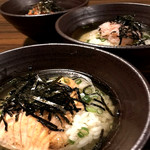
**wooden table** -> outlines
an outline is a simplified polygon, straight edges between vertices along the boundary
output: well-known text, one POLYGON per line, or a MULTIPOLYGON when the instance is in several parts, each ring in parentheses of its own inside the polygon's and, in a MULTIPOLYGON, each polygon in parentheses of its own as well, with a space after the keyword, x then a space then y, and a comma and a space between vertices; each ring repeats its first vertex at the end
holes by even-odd
MULTIPOLYGON (((28 44, 28 45, 32 44, 36 44, 37 43, 26 36, 19 32, 10 24, 0 15, 0 52, 3 52, 11 49, 20 47, 28 44)), ((141 3, 150 4, 150 0, 89 0, 89 5, 98 4, 106 3, 119 2, 130 2, 141 3)), ((147 76, 147 72, 149 76, 150 74, 150 70, 145 70, 143 73, 141 69, 141 71, 145 76, 148 80, 150 83, 150 75, 148 78, 147 76), (145 73, 146 71, 146 75, 145 73)), ((150 150, 150 140, 149 140, 143 150, 150 150)), ((0 0, 0 5, 6 1, 7 0, 0 0)))

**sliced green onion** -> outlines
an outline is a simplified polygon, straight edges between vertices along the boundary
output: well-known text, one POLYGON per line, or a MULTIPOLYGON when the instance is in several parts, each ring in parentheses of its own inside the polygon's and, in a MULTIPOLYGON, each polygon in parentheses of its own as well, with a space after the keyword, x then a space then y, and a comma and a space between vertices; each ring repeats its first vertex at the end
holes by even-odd
POLYGON ((98 94, 100 94, 102 96, 107 95, 105 93, 97 88, 96 88, 95 92, 98 94))
POLYGON ((148 35, 143 35, 143 38, 146 40, 150 38, 150 36, 148 35))
POLYGON ((80 131, 84 132, 84 135, 88 135, 89 133, 89 129, 85 127, 82 127, 80 131))
POLYGON ((103 112, 103 110, 101 109, 97 109, 97 113, 100 114, 104 113, 103 112))
POLYGON ((98 36, 95 38, 101 40, 101 42, 103 42, 107 40, 104 38, 102 38, 98 36))
POLYGON ((72 145, 76 142, 70 139, 68 141, 69 145, 70 144, 72 145))
POLYGON ((101 38, 99 39, 103 42, 107 40, 105 38, 101 38))
POLYGON ((86 86, 83 90, 83 94, 84 93, 88 95, 93 93, 93 90, 92 85, 90 85, 86 86))
POLYGON ((85 127, 83 127, 79 130, 78 135, 81 139, 82 138, 85 136, 87 136, 89 133, 89 129, 85 127))
POLYGON ((92 99, 87 95, 86 95, 81 99, 87 103, 91 102, 92 99))
POLYGON ((99 95, 96 93, 94 93, 90 95, 90 98, 94 99, 98 99, 99 95))
POLYGON ((90 41, 90 39, 89 39, 85 42, 89 43, 90 41))
POLYGON ((95 38, 97 39, 101 39, 99 36, 99 35, 95 38))
POLYGON ((81 132, 78 132, 78 136, 81 138, 85 137, 83 136, 85 135, 81 132))
POLYGON ((64 77, 64 82, 67 83, 69 83, 69 79, 65 78, 64 77))
POLYGON ((82 81, 82 80, 78 78, 78 79, 75 80, 75 83, 79 85, 82 81))
POLYGON ((98 114, 102 114, 103 112, 103 110, 98 108, 96 108, 92 106, 87 106, 86 109, 88 112, 97 113, 98 114))
POLYGON ((91 106, 87 106, 86 109, 88 112, 97 113, 97 109, 95 107, 91 106))

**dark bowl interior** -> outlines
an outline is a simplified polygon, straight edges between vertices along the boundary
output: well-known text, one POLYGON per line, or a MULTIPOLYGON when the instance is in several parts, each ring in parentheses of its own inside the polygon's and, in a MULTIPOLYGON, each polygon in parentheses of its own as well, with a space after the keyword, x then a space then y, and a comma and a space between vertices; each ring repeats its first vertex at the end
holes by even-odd
POLYGON ((32 5, 33 5, 39 2, 41 0, 10 0, 1 5, 0 10, 0 12, 7 21, 9 22, 16 28, 21 32, 26 35, 35 40, 43 42, 52 41, 53 39, 58 37, 55 30, 55 23, 58 18, 65 13, 73 9, 84 6, 88 3, 88 0, 56 0, 56 4, 61 7, 64 8, 64 11, 60 11, 53 14, 39 15, 34 16, 24 15, 27 14, 29 9, 31 9, 32 5))
POLYGON ((109 4, 104 4, 94 5, 77 9, 77 10, 69 12, 58 19, 55 26, 58 33, 63 37, 65 42, 82 44, 83 45, 93 46, 99 48, 103 49, 110 52, 118 55, 126 59, 141 69, 140 62, 142 59, 143 64, 150 64, 150 58, 149 60, 150 54, 150 45, 146 46, 129 46, 123 47, 117 46, 119 47, 107 46, 103 46, 81 42, 72 38, 71 36, 72 34, 77 28, 90 23, 98 22, 103 23, 113 19, 117 17, 115 16, 131 15, 135 15, 135 20, 145 24, 149 26, 150 28, 150 5, 134 3, 113 3, 109 4))
POLYGON ((8 79, 15 73, 16 75, 22 72, 28 72, 28 67, 32 66, 33 70, 58 69, 70 69, 86 73, 98 78, 114 90, 121 104, 120 110, 121 112, 120 121, 120 125, 116 134, 106 146, 105 149, 110 150, 131 150, 129 149, 136 150, 141 149, 149 137, 150 132, 150 91, 149 86, 147 82, 138 70, 121 58, 114 55, 105 51, 90 47, 80 45, 68 44, 44 44, 42 45, 37 45, 24 47, 4 52, 0 54, 0 84, 8 79))

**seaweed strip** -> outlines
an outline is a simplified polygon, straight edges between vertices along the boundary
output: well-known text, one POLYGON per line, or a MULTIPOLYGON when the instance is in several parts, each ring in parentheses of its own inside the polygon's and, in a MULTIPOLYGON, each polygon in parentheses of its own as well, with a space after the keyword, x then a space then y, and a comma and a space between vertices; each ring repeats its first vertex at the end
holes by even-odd
POLYGON ((108 111, 111 116, 115 117, 115 115, 114 115, 106 104, 102 96, 101 97, 102 102, 106 109, 108 111))
MULTIPOLYGON (((50 122, 52 113, 53 114, 55 114, 60 121, 61 122, 62 122, 60 116, 59 118, 59 114, 68 124, 71 124, 67 117, 65 117, 65 115, 66 111, 70 111, 70 112, 73 116, 73 111, 77 112, 81 109, 78 109, 75 105, 74 101, 75 99, 71 97, 70 96, 73 91, 76 91, 79 99, 76 99, 81 102, 85 108, 86 105, 82 100, 80 96, 79 89, 77 88, 72 89, 72 88, 67 85, 58 82, 62 77, 60 76, 55 80, 51 82, 47 82, 42 79, 37 75, 39 74, 30 73, 23 77, 19 77, 18 81, 15 80, 15 83, 20 85, 19 89, 13 90, 10 95, 10 97, 6 99, 6 103, 3 104, 1 119, 5 122, 5 128, 7 131, 7 123, 4 119, 3 117, 6 113, 12 116, 15 114, 15 120, 18 121, 19 114, 21 110, 25 111, 26 112, 26 116, 31 115, 36 118, 38 119, 38 121, 50 129, 56 131, 63 131, 63 129, 58 129, 55 125, 50 122), (34 114, 34 113, 39 111, 41 116, 43 116, 44 111, 47 111, 49 113, 48 117, 48 121, 34 114)), ((13 84, 15 86, 14 81, 13 84)))
POLYGON ((103 110, 105 111, 105 107, 104 109, 102 106, 92 103, 89 104, 97 107, 98 107, 103 110))
POLYGON ((38 119, 38 121, 51 130, 56 131, 65 131, 62 129, 58 129, 57 126, 50 122, 36 115, 32 114, 31 114, 33 117, 38 119))
POLYGON ((2 112, 1 119, 4 123, 5 127, 5 131, 8 131, 8 125, 4 118, 5 115, 4 112, 2 112))

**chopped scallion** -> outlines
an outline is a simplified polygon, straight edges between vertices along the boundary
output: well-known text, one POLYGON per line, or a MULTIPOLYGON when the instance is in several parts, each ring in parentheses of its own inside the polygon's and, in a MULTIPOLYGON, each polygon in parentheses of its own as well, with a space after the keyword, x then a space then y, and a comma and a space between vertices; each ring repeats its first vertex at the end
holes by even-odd
POLYGON ((90 41, 90 39, 89 39, 85 42, 89 43, 90 41))
POLYGON ((103 42, 107 40, 104 38, 102 38, 98 36, 95 38, 101 40, 101 42, 103 42))
POLYGON ((107 40, 105 38, 101 38, 99 39, 103 42, 107 40))
POLYGON ((103 112, 103 110, 101 109, 97 109, 97 113, 100 114, 104 113, 103 112))
POLYGON ((78 78, 78 79, 75 80, 75 83, 79 85, 82 81, 82 80, 78 78))
POLYGON ((88 95, 93 93, 94 91, 92 85, 90 85, 86 86, 83 90, 83 94, 84 93, 88 95))
POLYGON ((94 99, 98 99, 99 95, 95 93, 96 94, 92 94, 91 93, 90 98, 94 99))
POLYGON ((96 113, 97 111, 97 109, 92 106, 87 106, 86 109, 89 113, 90 112, 96 113))
POLYGON ((143 35, 143 37, 145 40, 150 39, 150 36, 148 35, 143 35))
POLYGON ((87 106, 86 109, 88 112, 97 113, 98 114, 102 114, 103 112, 103 110, 98 108, 96 108, 93 106, 87 106))
POLYGON ((70 82, 68 78, 64 78, 64 82, 67 83, 69 83, 70 82))
POLYGON ((87 103, 91 102, 92 99, 87 95, 86 95, 81 99, 87 103))
POLYGON ((85 127, 83 127, 79 130, 78 135, 81 139, 82 138, 85 136, 87 136, 89 133, 89 129, 85 127))
POLYGON ((70 144, 72 145, 76 142, 70 139, 68 141, 69 145, 70 144))

